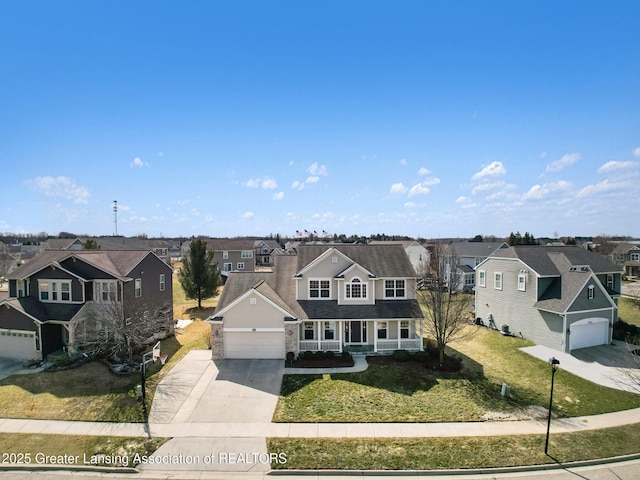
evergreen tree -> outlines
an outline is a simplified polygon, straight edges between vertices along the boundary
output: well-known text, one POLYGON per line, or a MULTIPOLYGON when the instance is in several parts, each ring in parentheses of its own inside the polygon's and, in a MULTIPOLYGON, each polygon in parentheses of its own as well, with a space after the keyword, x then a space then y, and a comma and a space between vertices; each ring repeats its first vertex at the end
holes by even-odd
POLYGON ((208 251, 206 241, 199 239, 194 239, 191 243, 187 257, 183 260, 183 264, 178 276, 180 282, 187 298, 197 300, 199 310, 201 307, 202 300, 213 297, 217 295, 221 284, 221 276, 217 265, 213 260, 213 251, 208 251))

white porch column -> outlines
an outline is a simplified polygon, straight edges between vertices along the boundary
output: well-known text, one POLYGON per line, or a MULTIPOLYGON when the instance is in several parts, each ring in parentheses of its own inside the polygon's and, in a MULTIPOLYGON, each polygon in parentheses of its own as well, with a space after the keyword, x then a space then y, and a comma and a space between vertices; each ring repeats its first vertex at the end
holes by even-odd
POLYGON ((378 350, 377 345, 377 320, 374 320, 373 336, 374 342, 374 351, 376 354, 378 350))
POLYGON ((397 349, 401 349, 401 320, 397 321, 396 320, 397 332, 397 349))
POLYGON ((342 322, 343 321, 338 320, 337 322, 337 326, 336 327, 338 331, 339 351, 341 354, 343 351, 343 340, 342 342, 343 334, 343 330, 344 326, 342 322))
POLYGON ((322 321, 321 321, 317 323, 318 328, 317 329, 317 351, 321 351, 321 339, 322 325, 322 321))

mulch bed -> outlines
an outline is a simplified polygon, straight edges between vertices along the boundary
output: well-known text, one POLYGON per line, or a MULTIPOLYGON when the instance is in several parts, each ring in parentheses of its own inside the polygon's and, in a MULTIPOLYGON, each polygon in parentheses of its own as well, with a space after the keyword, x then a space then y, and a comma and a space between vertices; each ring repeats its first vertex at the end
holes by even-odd
POLYGON ((354 364, 353 358, 350 357, 346 359, 341 356, 336 356, 319 359, 317 358, 308 359, 302 358, 289 362, 285 361, 285 367, 296 368, 324 368, 347 367, 352 367, 354 364))
POLYGON ((444 362, 442 366, 439 365, 439 358, 437 355, 433 357, 429 356, 420 361, 413 358, 403 361, 398 360, 389 355, 366 356, 369 365, 391 365, 414 369, 426 369, 447 372, 459 372, 462 368, 462 361, 458 358, 445 355, 444 362))

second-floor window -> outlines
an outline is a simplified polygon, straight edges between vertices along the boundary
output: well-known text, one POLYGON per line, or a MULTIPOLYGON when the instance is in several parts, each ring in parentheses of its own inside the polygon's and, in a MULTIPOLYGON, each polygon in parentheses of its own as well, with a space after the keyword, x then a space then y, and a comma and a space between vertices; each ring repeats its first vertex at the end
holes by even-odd
POLYGON ((118 293, 117 282, 113 281, 95 281, 94 284, 94 297, 95 301, 100 302, 106 302, 120 300, 118 293))
POLYGON ((165 281, 165 274, 160 274, 159 279, 159 287, 160 291, 164 291, 166 286, 165 281))
POLYGON ((588 290, 588 299, 590 300, 594 299, 595 293, 595 288, 593 285, 589 285, 588 290))
POLYGON ((241 253, 241 258, 245 259, 249 258, 253 258, 253 250, 243 250, 241 253))
POLYGON ((612 274, 607 274, 606 281, 606 283, 607 287, 613 290, 614 288, 614 275, 612 274))
POLYGON ((521 291, 526 291, 526 274, 519 274, 518 277, 518 290, 521 291))
POLYGON ((502 290, 503 273, 499 272, 495 272, 494 275, 494 288, 498 290, 502 290))
POLYGON ((330 280, 309 280, 309 298, 330 298, 330 280))
POLYGON ((367 298, 367 285, 357 278, 355 278, 351 280, 351 282, 346 284, 346 288, 345 293, 346 298, 367 298))
POLYGON ((630 256, 630 261, 635 262, 640 262, 640 253, 631 253, 630 256))
POLYGON ((39 297, 42 302, 71 302, 71 282, 63 280, 39 280, 39 297))
POLYGON ((141 279, 139 278, 137 279, 135 279, 135 297, 138 298, 142 296, 142 286, 141 279))
POLYGON ((485 287, 486 285, 486 272, 483 270, 479 270, 478 273, 478 285, 481 287, 485 287))
POLYGON ((385 280, 385 298, 404 298, 406 290, 405 289, 405 280, 385 280))

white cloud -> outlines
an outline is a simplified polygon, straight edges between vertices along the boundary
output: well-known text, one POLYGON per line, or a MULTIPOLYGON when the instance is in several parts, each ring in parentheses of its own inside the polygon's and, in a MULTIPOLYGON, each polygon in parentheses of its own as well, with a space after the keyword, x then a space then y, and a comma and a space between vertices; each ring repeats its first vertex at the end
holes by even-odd
POLYGON ((252 218, 254 217, 254 213, 250 211, 246 211, 242 216, 243 218, 248 219, 252 218))
POLYGON ((302 190, 305 188, 305 184, 302 182, 296 180, 296 181, 293 182, 291 188, 295 190, 302 190))
POLYGON ((506 170, 502 163, 498 161, 495 161, 490 164, 486 166, 480 171, 476 173, 472 176, 472 180, 477 181, 483 181, 488 178, 499 176, 503 176, 506 174, 506 170))
POLYGON ((281 191, 273 195, 273 200, 281 200, 283 199, 285 195, 283 191, 281 191))
POLYGON ((86 204, 91 196, 89 191, 84 187, 78 186, 74 180, 68 177, 62 176, 55 177, 45 176, 27 180, 25 183, 35 191, 51 197, 60 197, 74 202, 78 204, 86 204))
POLYGON ((320 165, 316 162, 315 162, 306 170, 313 176, 327 176, 328 174, 327 168, 326 165, 320 165))
POLYGON ((390 193, 396 195, 400 195, 406 193, 408 189, 403 183, 399 182, 392 184, 392 185, 390 189, 390 193))
POLYGON ((598 183, 586 186, 578 192, 577 197, 582 197, 589 196, 595 194, 626 188, 630 186, 630 182, 612 182, 606 179, 598 183))
POLYGON ((425 167, 421 167, 418 172, 419 175, 423 176, 427 175, 431 173, 430 170, 426 169, 425 167))
POLYGON ((416 206, 417 205, 413 202, 406 202, 404 205, 405 208, 415 208, 416 206))
POLYGON ((464 196, 460 196, 456 199, 455 203, 457 204, 464 203, 470 201, 470 200, 468 197, 464 196))
POLYGON ((131 168, 136 167, 140 168, 144 167, 148 167, 149 165, 148 163, 143 161, 140 157, 135 157, 130 165, 131 168))
POLYGON ((250 179, 243 183, 244 187, 254 188, 273 189, 277 188, 277 184, 276 180, 270 177, 265 177, 263 178, 254 178, 250 179))
POLYGON ((636 157, 640 157, 640 147, 639 147, 634 150, 633 155, 636 157))
POLYGON ((409 191, 409 197, 420 195, 427 195, 430 191, 430 186, 440 183, 440 179, 433 177, 414 185, 409 191))
POLYGON ((319 177, 317 176, 309 176, 305 181, 306 182, 304 183, 311 184, 319 182, 319 177))
POLYGON ((403 158, 404 159, 401 159, 399 163, 404 166, 408 165, 407 164, 407 160, 403 158))
POLYGON ((476 186, 472 189, 472 194, 475 195, 479 193, 488 191, 503 187, 506 185, 504 181, 496 181, 498 182, 493 182, 483 183, 476 186))
POLYGON ((536 199, 541 199, 556 191, 565 190, 571 187, 571 183, 566 181, 559 181, 541 185, 537 184, 532 186, 523 196, 523 200, 536 199))
POLYGON ((581 158, 581 154, 577 152, 566 154, 559 159, 548 164, 545 171, 548 172, 557 172, 565 169, 579 161, 581 158))
POLYGON ((639 165, 638 162, 628 161, 609 161, 598 168, 597 173, 602 173, 609 172, 617 170, 633 168, 639 165))
POLYGON ((539 156, 540 159, 545 159, 547 156, 548 155, 547 152, 541 152, 539 156))

